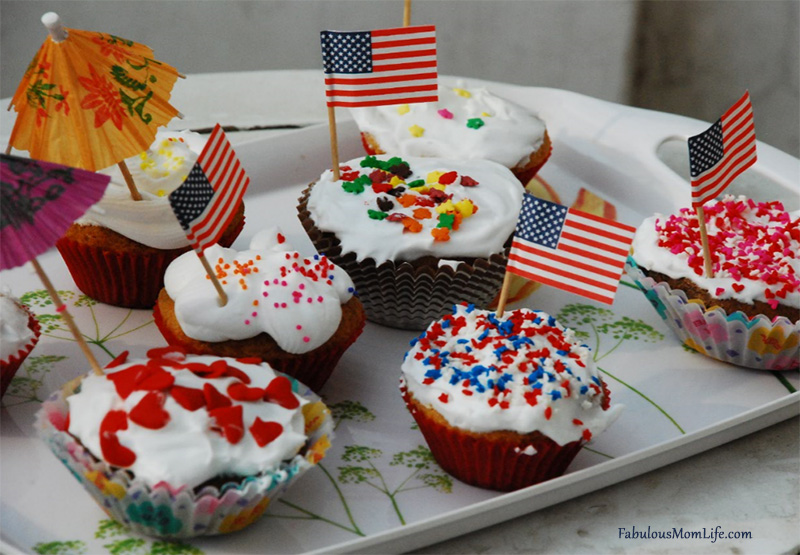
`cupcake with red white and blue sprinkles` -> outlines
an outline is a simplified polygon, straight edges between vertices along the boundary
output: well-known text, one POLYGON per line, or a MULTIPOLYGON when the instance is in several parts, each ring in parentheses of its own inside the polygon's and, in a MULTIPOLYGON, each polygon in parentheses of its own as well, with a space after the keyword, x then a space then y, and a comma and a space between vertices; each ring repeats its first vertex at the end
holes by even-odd
POLYGON ((335 181, 332 170, 327 171, 303 193, 298 208, 300 220, 318 252, 323 253, 347 271, 355 283, 369 320, 392 327, 419 330, 449 311, 454 303, 465 301, 481 307, 488 306, 500 289, 505 271, 508 249, 522 201, 523 189, 508 168, 487 160, 461 160, 368 156, 349 161, 340 168, 340 178, 335 181))
POLYGON ((499 319, 495 313, 462 304, 454 307, 453 312, 434 322, 412 343, 402 365, 401 393, 440 467, 460 480, 478 487, 504 491, 519 489, 562 475, 583 445, 607 428, 619 415, 621 405, 610 406, 610 393, 593 363, 589 348, 578 341, 573 331, 560 325, 555 318, 541 311, 523 309, 507 312, 499 319))
POLYGON ((108 515, 136 532, 157 537, 180 538, 231 533, 252 524, 263 514, 268 505, 325 456, 334 429, 328 408, 306 386, 274 371, 269 365, 251 360, 189 355, 173 347, 149 350, 145 359, 134 359, 125 352, 104 368, 102 376, 92 373, 83 377, 76 391, 57 391, 42 404, 35 425, 41 438, 108 515))
POLYGON ((685 208, 670 216, 656 215, 646 219, 637 231, 626 270, 661 316, 686 345, 699 352, 722 361, 750 368, 776 370, 798 368, 800 358, 800 212, 787 212, 780 202, 757 202, 742 196, 728 196, 704 204, 712 263, 713 277, 706 277, 697 215, 693 209, 685 208))
POLYGON ((270 363, 272 367, 301 381, 317 392, 321 389, 344 353, 363 331, 366 318, 350 277, 324 255, 303 257, 291 247, 277 228, 262 230, 252 238, 249 250, 241 251, 214 245, 204 252, 229 300, 221 307, 217 292, 196 254, 191 252, 181 256, 170 264, 165 275, 165 286, 159 295, 154 314, 157 326, 169 344, 179 346, 191 353, 233 357, 255 357, 270 363))

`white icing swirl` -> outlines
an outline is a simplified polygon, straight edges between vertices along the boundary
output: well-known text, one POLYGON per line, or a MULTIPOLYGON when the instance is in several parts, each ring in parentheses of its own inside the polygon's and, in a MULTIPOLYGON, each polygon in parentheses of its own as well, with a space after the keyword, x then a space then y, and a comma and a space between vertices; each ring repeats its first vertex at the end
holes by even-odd
POLYGON ((454 427, 477 432, 508 430, 524 434, 538 431, 561 445, 582 439, 587 440, 601 432, 617 418, 622 405, 614 405, 606 410, 601 409, 604 396, 599 375, 588 348, 577 340, 573 330, 565 328, 544 312, 522 309, 507 313, 498 322, 494 313, 459 304, 453 313, 434 323, 418 338, 413 341, 402 365, 404 385, 417 401, 436 410, 454 427))
POLYGON ((211 385, 220 395, 231 401, 228 388, 233 384, 242 384, 250 388, 267 388, 277 376, 268 364, 247 364, 228 358, 186 355, 174 352, 167 355, 171 364, 157 364, 158 369, 175 378, 171 385, 155 390, 162 409, 168 413, 168 421, 157 429, 138 423, 134 412, 137 406, 152 390, 136 388, 124 398, 112 378, 133 367, 154 364, 153 360, 132 360, 105 370, 103 377, 91 373, 82 380, 79 392, 68 397, 69 411, 69 432, 97 457, 122 467, 112 458, 101 434, 101 427, 109 411, 123 411, 126 415, 126 428, 115 432, 120 445, 133 452, 136 460, 130 465, 125 465, 137 478, 152 486, 163 481, 174 487, 186 486, 193 487, 218 476, 248 476, 275 469, 284 461, 292 459, 306 441, 305 428, 302 406, 309 401, 292 393, 297 408, 288 408, 273 401, 232 401, 232 405, 242 407, 242 436, 236 443, 219 430, 227 421, 220 423, 209 407, 203 392, 205 386, 211 385), (211 378, 201 377, 185 366, 190 364, 209 365, 220 361, 244 373, 250 379, 248 383, 233 375, 211 378), (257 419, 280 425, 281 433, 264 446, 259 445, 251 428, 257 419), (173 397, 175 386, 194 390, 203 404, 190 411, 173 397))
MULTIPOLYGON (((463 186, 457 181, 444 187, 443 192, 451 196, 452 205, 468 200, 479 208, 474 214, 463 218, 457 230, 453 229, 447 241, 436 241, 431 231, 438 226, 438 205, 418 206, 403 206, 398 199, 386 193, 378 193, 369 185, 359 194, 344 191, 342 180, 334 182, 332 171, 326 171, 311 189, 307 205, 312 218, 319 229, 334 233, 341 243, 343 251, 355 253, 359 261, 370 257, 378 264, 388 260, 413 260, 428 255, 449 259, 463 257, 487 257, 503 251, 505 242, 514 230, 522 199, 523 189, 510 171, 499 164, 485 160, 460 161, 431 158, 403 158, 409 165, 412 173, 401 186, 410 194, 417 189, 408 188, 407 184, 419 179, 428 180, 429 175, 456 171, 459 177, 468 176, 479 184, 474 186, 463 186), (415 233, 406 231, 402 222, 372 219, 370 211, 380 211, 379 198, 390 200, 393 206, 388 211, 389 215, 396 214, 417 220, 422 229, 415 233), (415 218, 415 210, 427 208, 432 216, 425 219, 415 218)), ((364 157, 346 162, 343 166, 368 176, 375 168, 359 166, 364 157)), ((387 154, 375 157, 382 162, 391 159, 387 154)))
POLYGON ((34 338, 34 333, 29 327, 29 314, 22 308, 17 299, 4 293, 0 293, 0 360, 7 361, 26 347, 34 338))
POLYGON ((418 156, 463 159, 485 159, 497 162, 509 168, 525 164, 529 156, 541 146, 546 124, 523 107, 495 95, 484 88, 447 87, 440 84, 438 103, 416 103, 407 105, 354 108, 350 111, 361 131, 371 134, 384 152, 400 156, 418 156), (484 125, 477 129, 468 128, 467 121, 478 117, 484 125))
POLYGON ((189 173, 207 140, 199 134, 187 131, 175 132, 161 129, 156 135, 155 141, 147 151, 126 160, 126 164, 143 199, 139 201, 133 200, 118 167, 114 166, 98 172, 111 175, 112 180, 101 200, 76 222, 80 225, 93 225, 105 227, 141 244, 158 249, 174 249, 188 246, 189 242, 169 204, 168 195, 181 184, 189 173))
POLYGON ((220 306, 216 290, 210 282, 197 255, 193 252, 184 253, 170 264, 165 275, 165 289, 175 304, 175 314, 185 334, 197 340, 213 342, 247 339, 264 332, 271 336, 283 350, 292 353, 304 353, 321 346, 333 335, 339 326, 342 314, 341 306, 353 296, 353 283, 344 271, 324 257, 303 258, 287 244, 275 227, 260 232, 252 239, 249 250, 240 252, 215 245, 205 250, 205 256, 215 268, 228 299, 226 306, 220 306))

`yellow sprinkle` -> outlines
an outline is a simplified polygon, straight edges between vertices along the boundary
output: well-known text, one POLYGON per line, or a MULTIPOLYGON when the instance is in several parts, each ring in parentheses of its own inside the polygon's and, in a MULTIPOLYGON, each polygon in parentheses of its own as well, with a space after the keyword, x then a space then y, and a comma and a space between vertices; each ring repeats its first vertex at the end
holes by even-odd
POLYGON ((446 189, 447 185, 439 183, 435 183, 431 185, 431 188, 437 189, 441 191, 443 191, 446 189))
POLYGON ((492 115, 487 112, 482 112, 481 115, 483 117, 492 117, 492 115))
POLYGON ((433 171, 429 173, 428 173, 426 177, 426 183, 437 183, 439 182, 439 178, 445 173, 441 171, 433 171))
POLYGON ((139 157, 140 159, 145 160, 147 157, 147 153, 145 152, 141 152, 139 155, 139 157))
POLYGON ((455 206, 450 199, 436 206, 436 212, 441 214, 455 211, 455 206))
POLYGON ((421 127, 417 125, 413 125, 413 126, 409 128, 409 132, 415 137, 421 137, 424 133, 424 128, 421 127))
POLYGON ((474 211, 474 206, 471 200, 467 199, 463 199, 455 204, 455 208, 459 211, 463 218, 467 218, 473 215, 474 211))
POLYGON ((390 184, 394 187, 405 183, 405 181, 399 177, 395 175, 390 179, 390 184))
POLYGON ((453 90, 456 94, 465 98, 471 98, 472 94, 468 91, 460 88, 453 88, 453 90))
POLYGON ((408 104, 404 104, 397 107, 397 112, 399 115, 403 115, 409 112, 410 108, 408 104))
POLYGON ((157 196, 162 197, 166 196, 167 194, 166 190, 162 189, 160 189, 156 191, 157 196))

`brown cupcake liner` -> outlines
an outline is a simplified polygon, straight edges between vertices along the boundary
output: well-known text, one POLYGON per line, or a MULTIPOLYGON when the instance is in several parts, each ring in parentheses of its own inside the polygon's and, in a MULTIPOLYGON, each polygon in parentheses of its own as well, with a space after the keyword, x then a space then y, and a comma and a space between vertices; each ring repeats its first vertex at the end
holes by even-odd
MULTIPOLYGON (((241 357, 257 357, 266 362, 274 369, 290 376, 305 384, 316 393, 320 392, 332 373, 346 350, 353 344, 363 331, 365 319, 362 313, 360 325, 350 335, 339 341, 331 341, 307 353, 295 354, 284 352, 276 353, 275 348, 265 344, 262 350, 249 348, 235 356, 241 357)), ((187 341, 175 334, 165 322, 158 303, 154 308, 154 322, 169 345, 184 347, 191 354, 207 354, 221 356, 231 356, 230 353, 215 352, 213 343, 194 341, 187 341)), ((237 342, 228 340, 227 345, 237 342)))
POLYGON ((39 322, 28 307, 20 304, 19 306, 28 314, 28 328, 33 332, 34 336, 26 345, 15 353, 9 356, 7 360, 0 360, 0 398, 4 395, 12 380, 19 368, 38 342, 41 332, 41 327, 39 322))
MULTIPOLYGON (((168 250, 150 249, 142 253, 127 251, 116 251, 97 246, 82 243, 64 236, 55 243, 77 286, 84 294, 103 303, 126 308, 152 308, 164 283, 164 275, 169 264, 179 256, 189 251, 190 247, 168 250)), ((244 225, 243 217, 234 230, 227 230, 220 241, 222 246, 230 246, 238 236, 244 225)))
POLYGON ((452 311, 454 303, 467 302, 481 308, 487 308, 501 288, 507 262, 508 249, 487 258, 478 258, 459 263, 455 269, 450 266, 437 267, 437 261, 425 262, 421 261, 403 262, 386 261, 378 266, 372 258, 357 261, 354 253, 344 253, 339 240, 332 233, 324 232, 317 227, 306 207, 312 184, 303 191, 298 204, 298 217, 316 249, 346 271, 355 284, 358 296, 370 321, 395 328, 414 330, 423 330, 432 321, 452 311))
POLYGON ((401 388, 406 405, 417 423, 434 457, 443 470, 465 483, 481 488, 502 491, 513 491, 563 475, 569 465, 581 449, 584 441, 575 441, 561 446, 551 439, 537 432, 530 434, 520 434, 518 440, 491 438, 444 425, 415 408, 417 402, 405 388, 401 388))

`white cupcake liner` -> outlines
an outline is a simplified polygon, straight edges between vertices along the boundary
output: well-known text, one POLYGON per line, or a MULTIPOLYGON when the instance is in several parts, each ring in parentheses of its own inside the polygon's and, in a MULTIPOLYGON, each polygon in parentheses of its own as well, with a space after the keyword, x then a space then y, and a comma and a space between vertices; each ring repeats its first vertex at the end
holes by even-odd
POLYGON ((68 404, 62 391, 55 392, 47 399, 37 414, 35 426, 41 438, 109 516, 134 531, 148 536, 182 538, 229 533, 244 528, 259 518, 270 503, 286 491, 300 476, 323 458, 333 435, 333 422, 329 411, 313 392, 296 380, 292 380, 295 392, 311 401, 304 409, 308 439, 305 448, 291 460, 283 462, 277 469, 227 483, 219 488, 210 485, 197 492, 185 487, 174 489, 163 482, 151 487, 136 479, 123 469, 115 468, 96 458, 83 447, 78 440, 64 430, 68 412, 68 404))
POLYGON ((712 358, 739 366, 764 370, 785 370, 797 368, 800 364, 800 322, 793 322, 785 317, 779 317, 772 321, 762 314, 752 318, 739 311, 729 314, 720 307, 706 308, 702 302, 688 299, 684 291, 672 288, 667 284, 645 276, 630 256, 624 268, 627 274, 645 295, 657 312, 685 345, 712 358))

